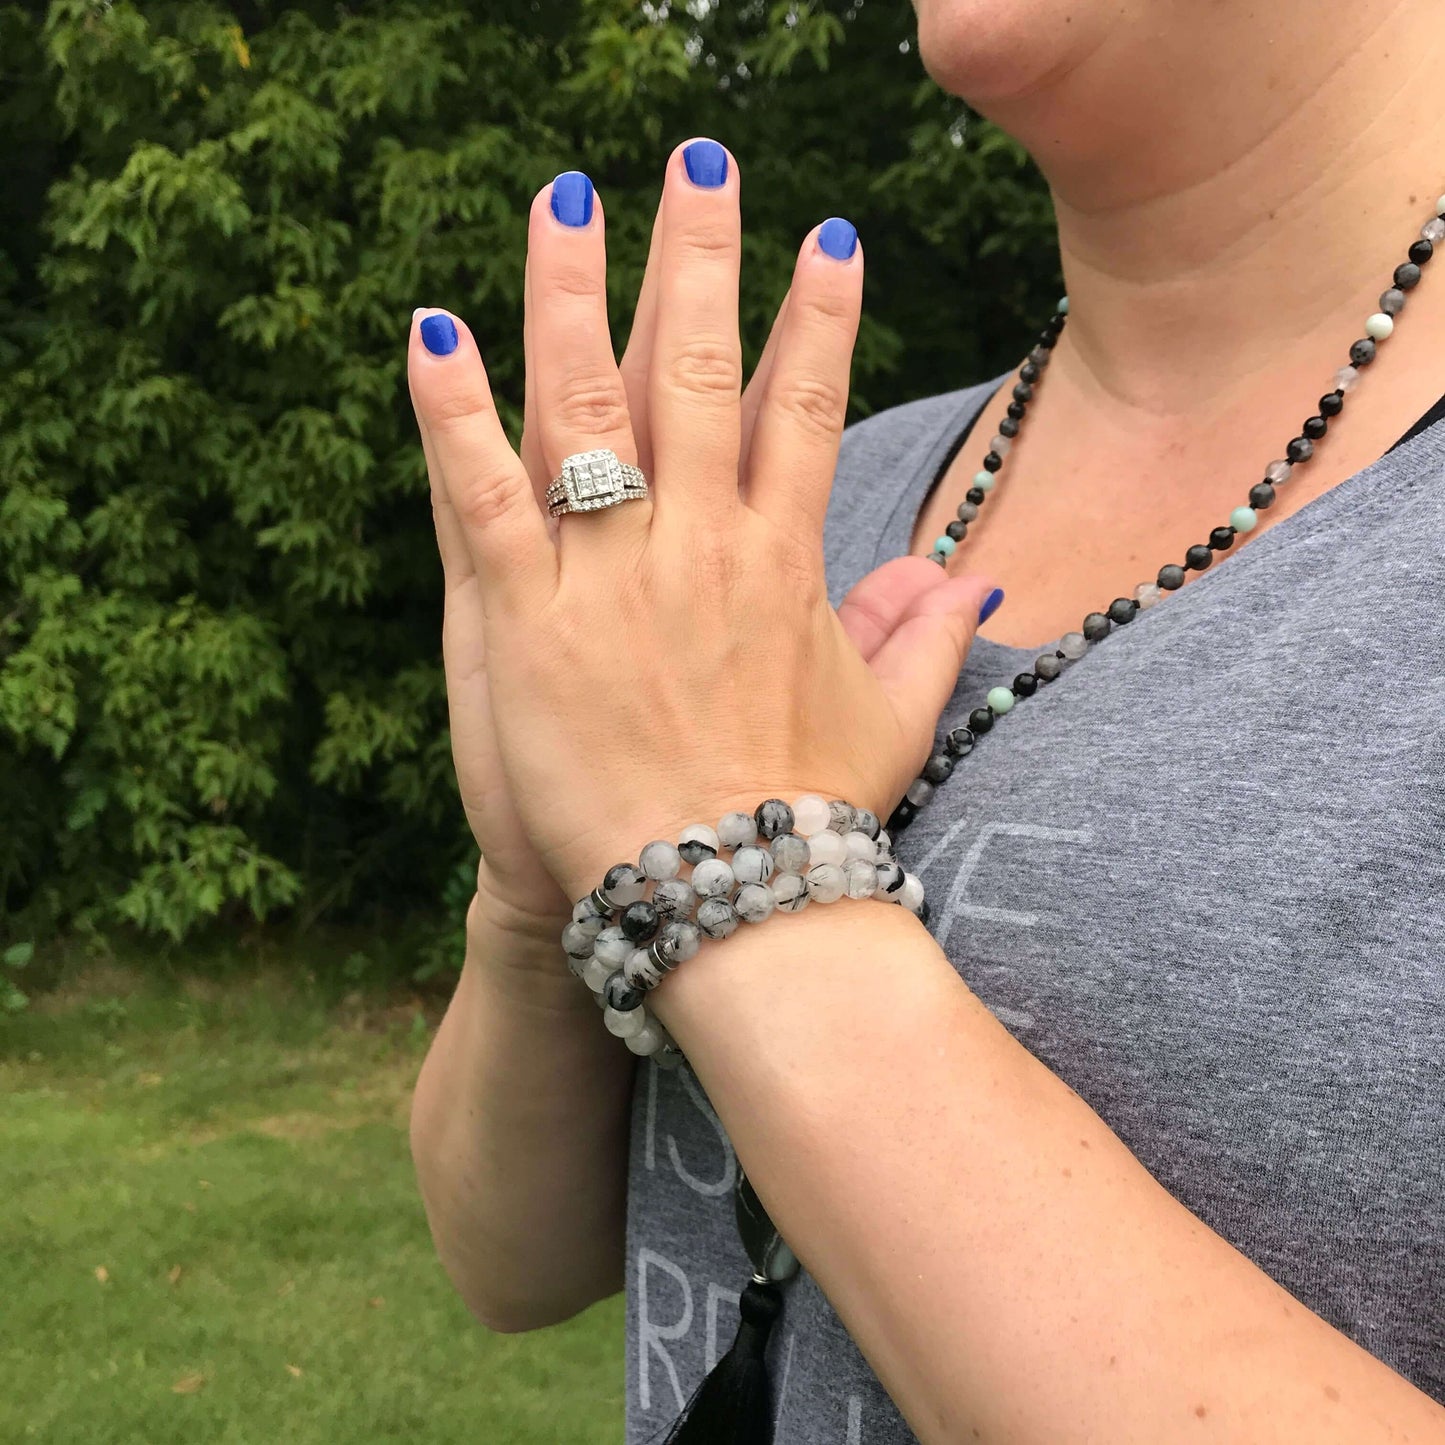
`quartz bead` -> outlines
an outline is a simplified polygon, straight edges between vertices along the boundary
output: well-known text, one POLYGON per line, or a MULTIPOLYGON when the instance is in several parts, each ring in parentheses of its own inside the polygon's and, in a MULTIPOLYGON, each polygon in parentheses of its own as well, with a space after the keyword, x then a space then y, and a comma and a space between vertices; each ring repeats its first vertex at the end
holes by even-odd
POLYGON ((1069 632, 1060 641, 1058 650, 1067 661, 1077 661, 1085 655, 1088 649, 1088 643, 1083 633, 1079 632, 1069 632))
POLYGON ((623 965, 624 980, 630 985, 644 992, 656 987, 669 970, 660 965, 650 949, 646 948, 638 948, 629 954, 623 965))
POLYGON ((699 905, 696 920, 698 926, 705 936, 711 939, 723 939, 735 932, 740 925, 740 918, 733 904, 724 897, 715 896, 704 899, 699 905))
POLYGON ((846 891, 846 877, 842 865, 822 864, 810 869, 806 877, 806 883, 809 896, 815 901, 821 903, 828 903, 837 901, 843 897, 846 891))
POLYGON ((870 860, 859 858, 851 858, 843 867, 846 896, 853 899, 865 899, 873 896, 878 886, 876 865, 870 860))
POLYGON ((678 850, 684 862, 695 865, 707 859, 716 857, 720 847, 720 839, 717 831, 705 824, 694 824, 684 829, 678 840, 678 850))
POLYGON ((1251 531, 1257 526, 1258 520, 1257 514, 1251 507, 1243 506, 1234 509, 1230 515, 1230 524, 1238 533, 1246 533, 1251 531))
POLYGON ((881 826, 879 818, 871 810, 860 808, 855 811, 855 829, 864 834, 871 840, 877 837, 881 826))
POLYGON ((828 801, 818 795, 805 795, 796 799, 793 804, 793 812, 794 818, 793 829, 804 836, 809 836, 823 831, 829 827, 832 816, 828 801))
POLYGON ((684 918, 691 916, 698 900, 690 882, 681 878, 660 881, 654 886, 651 902, 661 918, 679 917, 684 918))
POLYGON ((675 965, 685 962, 696 956, 700 946, 701 932, 694 921, 672 919, 663 924, 654 945, 668 961, 675 965))
POLYGON ((629 1050, 640 1057, 649 1057, 659 1052, 664 1046, 664 1036, 654 1021, 649 1020, 641 1030, 624 1037, 624 1041, 629 1050))
POLYGON ((581 962, 579 975, 582 980, 593 993, 600 993, 605 986, 607 980, 615 970, 614 966, 608 964, 595 956, 581 962))
POLYGON ((1137 585, 1134 595, 1140 610, 1148 610, 1154 606, 1162 599, 1163 591, 1157 584, 1148 582, 1137 585))
POLYGON ((1011 710, 1016 700, 1012 692, 1008 687, 996 686, 989 690, 986 696, 986 703, 996 716, 1002 716, 1011 710))
POLYGON ((1365 326, 1366 336, 1376 341, 1387 339, 1392 334, 1394 327, 1394 322, 1391 316, 1382 310, 1368 317, 1365 326))
POLYGON ((1112 625, 1107 615, 1097 612, 1089 614, 1084 620, 1082 629, 1085 639, 1091 643, 1100 641, 1108 635, 1111 629, 1112 625))
POLYGON ((1406 302, 1406 296, 1402 290, 1392 287, 1383 292, 1379 299, 1380 310, 1390 316, 1398 316, 1404 309, 1406 302))
POLYGON ((966 727, 957 727, 950 730, 946 736, 944 742, 945 751, 957 758, 966 757, 973 749, 975 741, 972 731, 966 727))
POLYGON ((697 865, 693 870, 690 881, 700 900, 727 896, 735 886, 734 870, 728 862, 720 858, 711 858, 697 865))
POLYGON ((830 819, 827 827, 842 836, 854 828, 855 810, 846 801, 838 800, 829 801, 830 819))
POLYGON ((1185 582, 1185 569, 1177 564, 1167 564, 1160 569, 1157 578, 1157 584, 1166 591, 1178 590, 1185 582))
POLYGON ((572 921, 588 929, 593 937, 610 922, 610 914, 601 910, 591 894, 576 903, 572 911, 572 921))
POLYGON ((1437 202, 1437 215, 1445 218, 1445 195, 1442 195, 1437 202))
POLYGON ((925 763, 920 776, 935 786, 947 780, 952 774, 954 767, 954 760, 946 753, 938 753, 929 757, 925 763))
POLYGON ((779 799, 769 799, 759 805, 754 816, 759 835, 765 839, 770 840, 793 830, 795 821, 792 808, 785 802, 779 799))
POLYGON ((871 863, 876 855, 876 846, 874 839, 860 829, 856 829, 844 835, 843 839, 849 860, 862 859, 871 863))
POLYGON ((1010 450, 1012 443, 1008 437, 998 434, 993 437, 990 442, 990 451, 1001 457, 1006 457, 1010 450))
POLYGON ((753 815, 740 811, 728 812, 719 822, 717 832, 720 844, 724 847, 734 849, 754 843, 758 836, 758 827, 753 815))
POLYGON ((807 906, 810 897, 805 879, 797 874, 782 874, 777 876, 771 887, 776 907, 781 912, 797 913, 807 906))
MULTIPOLYGON (((1293 468, 1291 463, 1284 459, 1277 459, 1269 464, 1265 471, 1265 480, 1278 487, 1289 481, 1293 468)), ((1353 381, 1347 386, 1340 381, 1340 373, 1336 373, 1337 389, 1347 391, 1353 387, 1353 381)))
POLYGON ((589 931, 586 927, 570 921, 562 930, 561 939, 562 947, 569 958, 581 960, 592 956, 596 934, 589 931))
POLYGON ((766 883, 772 876, 775 866, 773 854, 767 848, 752 845, 735 851, 731 860, 732 872, 737 883, 766 883))
POLYGON ((877 863, 876 868, 877 890, 891 897, 895 896, 903 886, 906 874, 903 869, 895 860, 890 859, 877 863))
POLYGON ((741 920, 748 923, 759 923, 764 921, 774 912, 775 900, 771 888, 764 884, 748 883, 740 887, 733 901, 734 908, 741 920))
POLYGON ((642 898, 646 890, 646 880, 642 870, 630 863, 619 863, 610 868, 605 875, 602 886, 603 895, 615 908, 623 907, 642 898))
POLYGON ((916 809, 927 805, 932 799, 935 789, 933 784, 923 778, 917 778, 910 784, 905 793, 905 797, 916 809))
POLYGON ((636 1009, 642 1002, 643 990, 627 982, 625 974, 619 969, 610 975, 603 987, 602 994, 607 1006, 619 1012, 626 1012, 636 1009))
POLYGON ((925 896, 923 884, 917 876, 910 873, 905 873, 903 883, 897 895, 897 901, 915 915, 921 915, 924 906, 925 896))
POLYGON ((1063 660, 1059 658, 1056 652, 1047 652, 1039 656, 1035 661, 1033 667, 1034 674, 1045 682, 1055 680, 1061 673, 1063 669, 1063 660))
POLYGON ((655 935, 659 927, 660 917, 654 904, 646 900, 640 900, 630 905, 622 912, 619 923, 623 933, 632 942, 638 944, 646 943, 655 935))
POLYGON ((593 954, 604 964, 613 969, 620 967, 629 953, 635 945, 626 935, 620 926, 612 925, 605 929, 594 939, 593 954))
POLYGON ((771 854, 777 870, 785 873, 800 874, 810 865, 810 850, 808 840, 797 833, 786 833, 774 839, 771 846, 771 854))
POLYGON ((643 873, 648 879, 665 880, 677 876, 682 862, 678 848, 671 842, 664 840, 656 840, 643 846, 639 859, 643 873))
POLYGON ((812 834, 807 840, 809 851, 809 868, 823 864, 833 864, 839 866, 846 861, 848 854, 846 845, 841 835, 826 828, 822 831, 812 834))
POLYGON ((1421 237, 1434 245, 1438 245, 1445 240, 1445 220, 1437 216, 1426 223, 1421 229, 1421 237))

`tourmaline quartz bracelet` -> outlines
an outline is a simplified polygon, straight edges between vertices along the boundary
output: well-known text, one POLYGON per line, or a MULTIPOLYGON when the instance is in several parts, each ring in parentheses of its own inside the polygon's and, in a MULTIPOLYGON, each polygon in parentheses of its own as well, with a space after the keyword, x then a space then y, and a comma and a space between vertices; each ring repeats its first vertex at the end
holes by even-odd
POLYGON ((927 916, 922 882, 897 862, 890 837, 872 811, 807 794, 791 803, 769 798, 752 812, 730 811, 714 826, 695 824, 684 829, 676 841, 655 840, 642 848, 637 864, 622 862, 610 867, 598 888, 577 903, 560 939, 571 971, 588 986, 603 1011, 603 1024, 637 1055, 652 1058, 662 1067, 676 1067, 683 1055, 659 1021, 643 1006, 644 996, 675 968, 697 955, 704 939, 724 940, 745 924, 760 924, 777 912, 798 912, 812 903, 873 898, 900 904, 921 917, 927 916))

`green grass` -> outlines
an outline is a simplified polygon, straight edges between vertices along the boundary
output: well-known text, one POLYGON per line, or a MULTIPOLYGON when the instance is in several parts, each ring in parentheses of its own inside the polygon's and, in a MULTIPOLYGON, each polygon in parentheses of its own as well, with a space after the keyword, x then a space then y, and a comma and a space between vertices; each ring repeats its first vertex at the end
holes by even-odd
POLYGON ((405 1109, 429 1030, 415 1004, 329 1003, 313 990, 272 980, 142 986, 124 974, 38 998, 27 1012, 0 1022, 0 1441, 57 1445, 407 1442, 411 1445, 609 1445, 622 1437, 621 1303, 614 1299, 555 1329, 523 1336, 491 1336, 474 1323, 450 1288, 432 1251, 407 1154, 405 1109))

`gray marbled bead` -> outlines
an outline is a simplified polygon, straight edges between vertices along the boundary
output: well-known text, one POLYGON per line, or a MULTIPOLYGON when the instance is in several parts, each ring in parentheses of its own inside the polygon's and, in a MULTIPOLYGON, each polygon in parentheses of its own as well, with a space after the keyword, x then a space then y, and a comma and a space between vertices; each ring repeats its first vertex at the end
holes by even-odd
POLYGON ((924 903, 924 890, 922 882, 916 875, 905 873, 903 885, 898 894, 898 901, 916 915, 921 915, 924 903))
POLYGON ((623 966, 623 974, 627 983, 645 992, 657 986, 669 970, 661 966, 654 957, 650 948, 636 948, 629 954, 623 966))
POLYGON ((696 923, 690 920, 670 919, 661 926, 656 942, 657 951, 674 965, 687 961, 696 956, 700 946, 701 931, 696 923))
POLYGON ((830 863, 825 863, 812 868, 806 876, 806 883, 809 896, 816 901, 822 903, 830 903, 841 899, 846 891, 846 877, 842 866, 830 863))
POLYGON ((772 852, 765 848, 752 845, 740 848, 734 852, 731 862, 734 877, 739 884, 750 883, 766 883, 774 873, 775 862, 772 852))
POLYGON ((655 1055, 665 1047, 665 1038, 660 1028, 655 1021, 649 1019, 643 1028, 632 1034, 625 1036, 624 1041, 630 1051, 642 1057, 650 1057, 655 1055))
POLYGON ((1056 652, 1046 652, 1036 659, 1033 669, 1036 676, 1045 681, 1055 680, 1061 673, 1063 668, 1063 661, 1057 656, 1056 652))
POLYGON ((592 955, 597 934, 590 931, 584 926, 572 921, 562 929, 561 939, 562 946, 569 958, 582 959, 592 955))
POLYGON ((1403 310, 1406 304, 1406 295, 1401 289, 1392 287, 1383 292, 1379 299, 1380 310, 1384 313, 1393 317, 1399 315, 1403 310))
POLYGON ((919 807, 926 805, 932 798, 935 790, 934 785, 923 778, 917 778, 911 783, 906 792, 905 796, 909 802, 919 807))
POLYGON ((766 884, 745 883, 739 889, 733 901, 735 910, 742 921, 749 923, 759 923, 764 921, 774 912, 775 900, 771 888, 766 884))
POLYGON ((620 967, 634 946, 633 942, 627 938, 620 926, 612 925, 601 932, 593 942, 593 954, 604 964, 613 969, 620 967))
POLYGON ((717 829, 718 836, 722 846, 731 849, 749 845, 755 842, 758 836, 757 824, 752 814, 740 811, 726 813, 719 822, 717 829))
POLYGON ((877 855, 880 862, 893 856, 893 842, 891 836, 886 829, 881 828, 875 839, 875 843, 878 851, 877 855))
POLYGON ((846 893, 849 898, 860 899, 872 897, 878 891, 878 868, 872 861, 853 857, 843 868, 846 893))
POLYGON ((638 1007, 625 1011, 620 1011, 609 1006, 604 1009, 603 1016, 604 1025, 609 1032, 620 1038, 630 1039, 642 1033, 648 1024, 648 1016, 645 1009, 638 1007))
POLYGON ((794 819, 793 810, 789 804, 779 799, 769 799, 760 804, 753 815, 759 834, 765 839, 771 840, 792 830, 794 819))
POLYGON ((602 992, 603 998, 608 1007, 621 1012, 626 1012, 637 1008, 642 1002, 643 990, 628 982, 623 971, 619 970, 613 972, 605 982, 602 992))
POLYGON ((654 888, 651 901, 661 918, 677 917, 686 918, 692 915, 697 903, 697 897, 690 882, 681 878, 659 881, 654 888))
POLYGON ((848 850, 842 836, 829 828, 808 837, 810 865, 832 864, 840 867, 847 860, 848 850))
POLYGON ((698 864, 693 870, 690 882, 699 898, 704 900, 728 895, 735 886, 733 869, 728 862, 720 858, 712 858, 698 864))
POLYGON ((681 856, 677 847, 668 840, 656 840, 643 846, 639 859, 642 871, 648 879, 665 880, 677 876, 681 866, 681 856))
POLYGON ((719 834, 707 824, 694 824, 684 829, 679 838, 678 850, 683 860, 689 864, 694 865, 717 856, 720 845, 719 834))
POLYGON ((893 858, 878 863, 876 868, 878 891, 893 897, 901 890, 906 876, 901 866, 893 858))
POLYGON ((610 923, 610 914, 603 912, 597 905, 590 894, 577 903, 572 910, 572 921, 590 932, 593 937, 610 923))
POLYGON ((733 904, 723 897, 709 897, 699 905, 696 922, 701 931, 710 939, 726 939, 740 926, 740 918, 733 904))
POLYGON ((876 814, 868 809, 856 809, 855 824, 856 829, 864 833, 871 839, 876 839, 881 827, 880 821, 876 814))
POLYGON ((681 1050, 674 1044, 667 1044, 651 1056, 652 1061, 659 1069, 668 1070, 676 1069, 684 1060, 684 1056, 681 1050))
MULTIPOLYGON (((594 956, 580 962, 580 977, 587 987, 595 993, 600 993, 604 987, 607 979, 615 969, 611 966, 594 956)), ((569 966, 574 961, 569 960, 569 966)))
POLYGON ((772 840, 771 847, 772 857, 778 871, 784 873, 801 874, 810 864, 810 850, 807 840, 797 833, 786 833, 772 840))
POLYGON ((849 859, 866 859, 871 863, 876 857, 876 842, 866 832, 856 829, 843 836, 849 859))
POLYGON ((809 903, 809 895, 806 881, 799 875, 789 873, 778 875, 770 885, 778 911, 794 913, 801 911, 809 903))
POLYGON ((830 815, 830 820, 827 826, 833 831, 842 834, 852 831, 855 826, 856 813, 852 806, 845 801, 832 799, 828 804, 830 815))
POLYGON ((609 868, 603 880, 602 893, 614 907, 623 907, 642 898, 645 893, 646 880, 641 869, 630 863, 619 863, 609 868))

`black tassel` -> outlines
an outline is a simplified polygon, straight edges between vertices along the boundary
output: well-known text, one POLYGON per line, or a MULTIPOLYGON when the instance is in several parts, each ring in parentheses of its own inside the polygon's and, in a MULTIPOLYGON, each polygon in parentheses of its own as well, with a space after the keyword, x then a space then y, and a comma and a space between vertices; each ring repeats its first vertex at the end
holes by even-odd
POLYGON ((739 1303, 740 1325, 732 1346, 700 1385, 665 1441, 665 1445, 772 1445, 774 1437, 773 1402, 765 1355, 770 1333, 783 1308, 782 1292, 777 1285, 754 1278, 743 1290, 739 1303))

